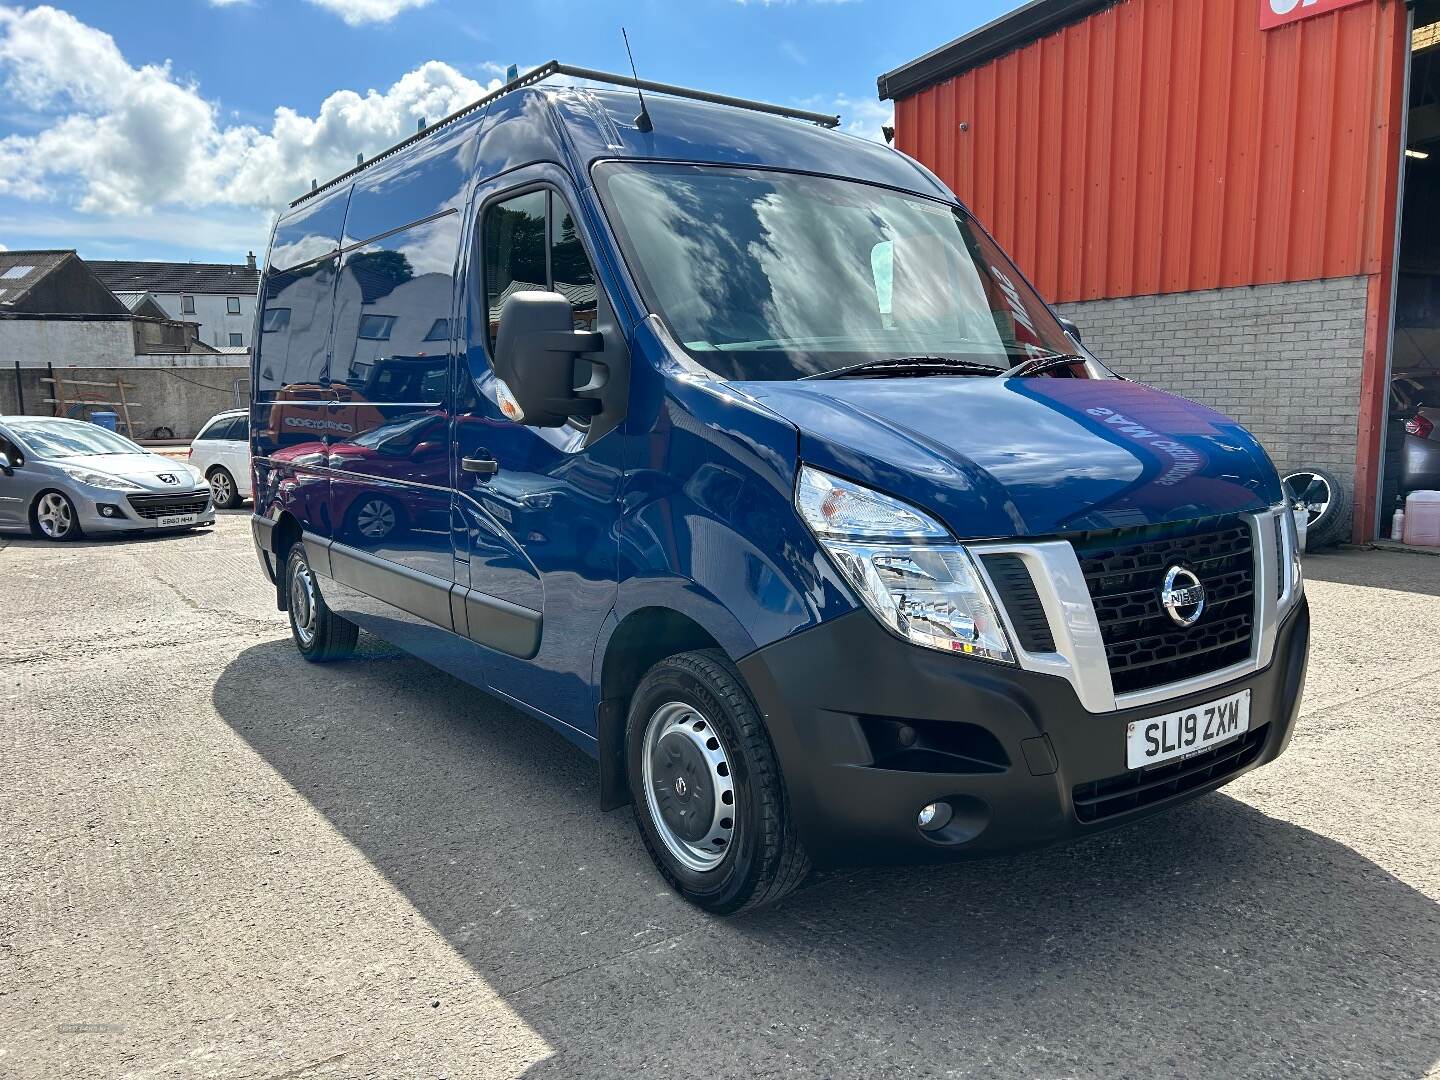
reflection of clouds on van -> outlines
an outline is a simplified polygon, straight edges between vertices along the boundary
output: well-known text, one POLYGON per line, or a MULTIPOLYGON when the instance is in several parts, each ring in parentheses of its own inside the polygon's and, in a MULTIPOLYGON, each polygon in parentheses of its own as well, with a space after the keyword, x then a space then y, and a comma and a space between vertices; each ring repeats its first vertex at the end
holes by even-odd
POLYGON ((334 250, 335 242, 332 237, 310 234, 306 234, 284 244, 279 244, 271 250, 270 260, 272 265, 283 268, 294 267, 311 262, 328 254, 334 250))

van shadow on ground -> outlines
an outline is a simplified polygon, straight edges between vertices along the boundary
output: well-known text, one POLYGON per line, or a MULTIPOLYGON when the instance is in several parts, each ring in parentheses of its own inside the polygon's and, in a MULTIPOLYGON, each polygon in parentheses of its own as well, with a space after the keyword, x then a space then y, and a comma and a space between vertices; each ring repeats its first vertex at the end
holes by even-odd
POLYGON ((924 1075, 1425 1074, 1440 1055, 1440 907, 1347 847, 1221 794, 1077 845, 971 864, 837 873, 823 877, 779 908, 733 921, 709 919, 671 898, 647 862, 627 810, 603 816, 596 808, 596 776, 589 760, 542 726, 427 666, 372 644, 361 661, 321 668, 306 665, 283 639, 238 654, 219 677, 213 699, 223 719, 387 877, 465 960, 556 1052, 532 1074, 591 1076, 664 1068, 667 1075, 924 1075))

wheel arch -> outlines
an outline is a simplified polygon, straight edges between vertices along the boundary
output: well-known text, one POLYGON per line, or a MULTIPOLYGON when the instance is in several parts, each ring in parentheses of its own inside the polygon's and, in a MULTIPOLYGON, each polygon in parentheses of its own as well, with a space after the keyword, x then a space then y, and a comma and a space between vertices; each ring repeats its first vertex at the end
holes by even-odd
POLYGON ((303 529, 298 519, 288 511, 281 511, 277 519, 272 535, 273 554, 276 560, 276 601, 278 610, 288 610, 288 579, 285 569, 288 562, 289 551, 302 537, 303 529))
POLYGON ((614 626, 605 642, 599 666, 600 701, 597 713, 602 810, 615 809, 631 802, 624 757, 624 732, 630 701, 643 676, 657 663, 667 657, 694 650, 715 648, 726 651, 715 635, 692 616, 670 607, 654 605, 634 609, 614 626))

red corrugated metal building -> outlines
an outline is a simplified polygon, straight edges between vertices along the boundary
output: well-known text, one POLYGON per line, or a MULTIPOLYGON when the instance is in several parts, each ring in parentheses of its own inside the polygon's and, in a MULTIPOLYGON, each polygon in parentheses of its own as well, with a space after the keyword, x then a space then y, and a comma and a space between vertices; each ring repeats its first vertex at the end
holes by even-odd
MULTIPOLYGON (((1385 531, 1397 481, 1382 483, 1402 179, 1425 151, 1403 157, 1413 26, 1405 0, 1037 0, 880 78, 880 94, 896 101, 896 145, 935 171, 1003 244, 1044 295, 1080 324, 1088 345, 1121 372, 1225 408, 1256 429, 1284 472, 1319 467, 1339 475, 1353 506, 1354 535, 1367 539, 1385 531)), ((1440 18, 1421 2, 1416 24, 1440 18)))

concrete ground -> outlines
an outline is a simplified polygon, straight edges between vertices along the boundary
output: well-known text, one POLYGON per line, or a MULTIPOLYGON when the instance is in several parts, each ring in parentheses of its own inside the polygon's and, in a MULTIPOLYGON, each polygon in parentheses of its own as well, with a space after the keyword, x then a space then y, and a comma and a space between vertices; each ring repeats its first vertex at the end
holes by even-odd
POLYGON ((209 534, 56 546, 15 538, 0 553, 0 957, 0 1077, 799 1077, 1436 1076, 1440 1052, 1440 696, 1440 559, 1384 551, 1316 556, 1307 562, 1316 638, 1302 721, 1290 751, 1276 763, 1182 809, 1073 846, 961 866, 848 872, 820 878, 778 909, 727 922, 706 917, 671 896, 649 864, 626 811, 599 814, 593 765, 546 729, 419 662, 368 641, 363 660, 320 669, 300 661, 254 564, 245 513, 226 514, 209 534))

